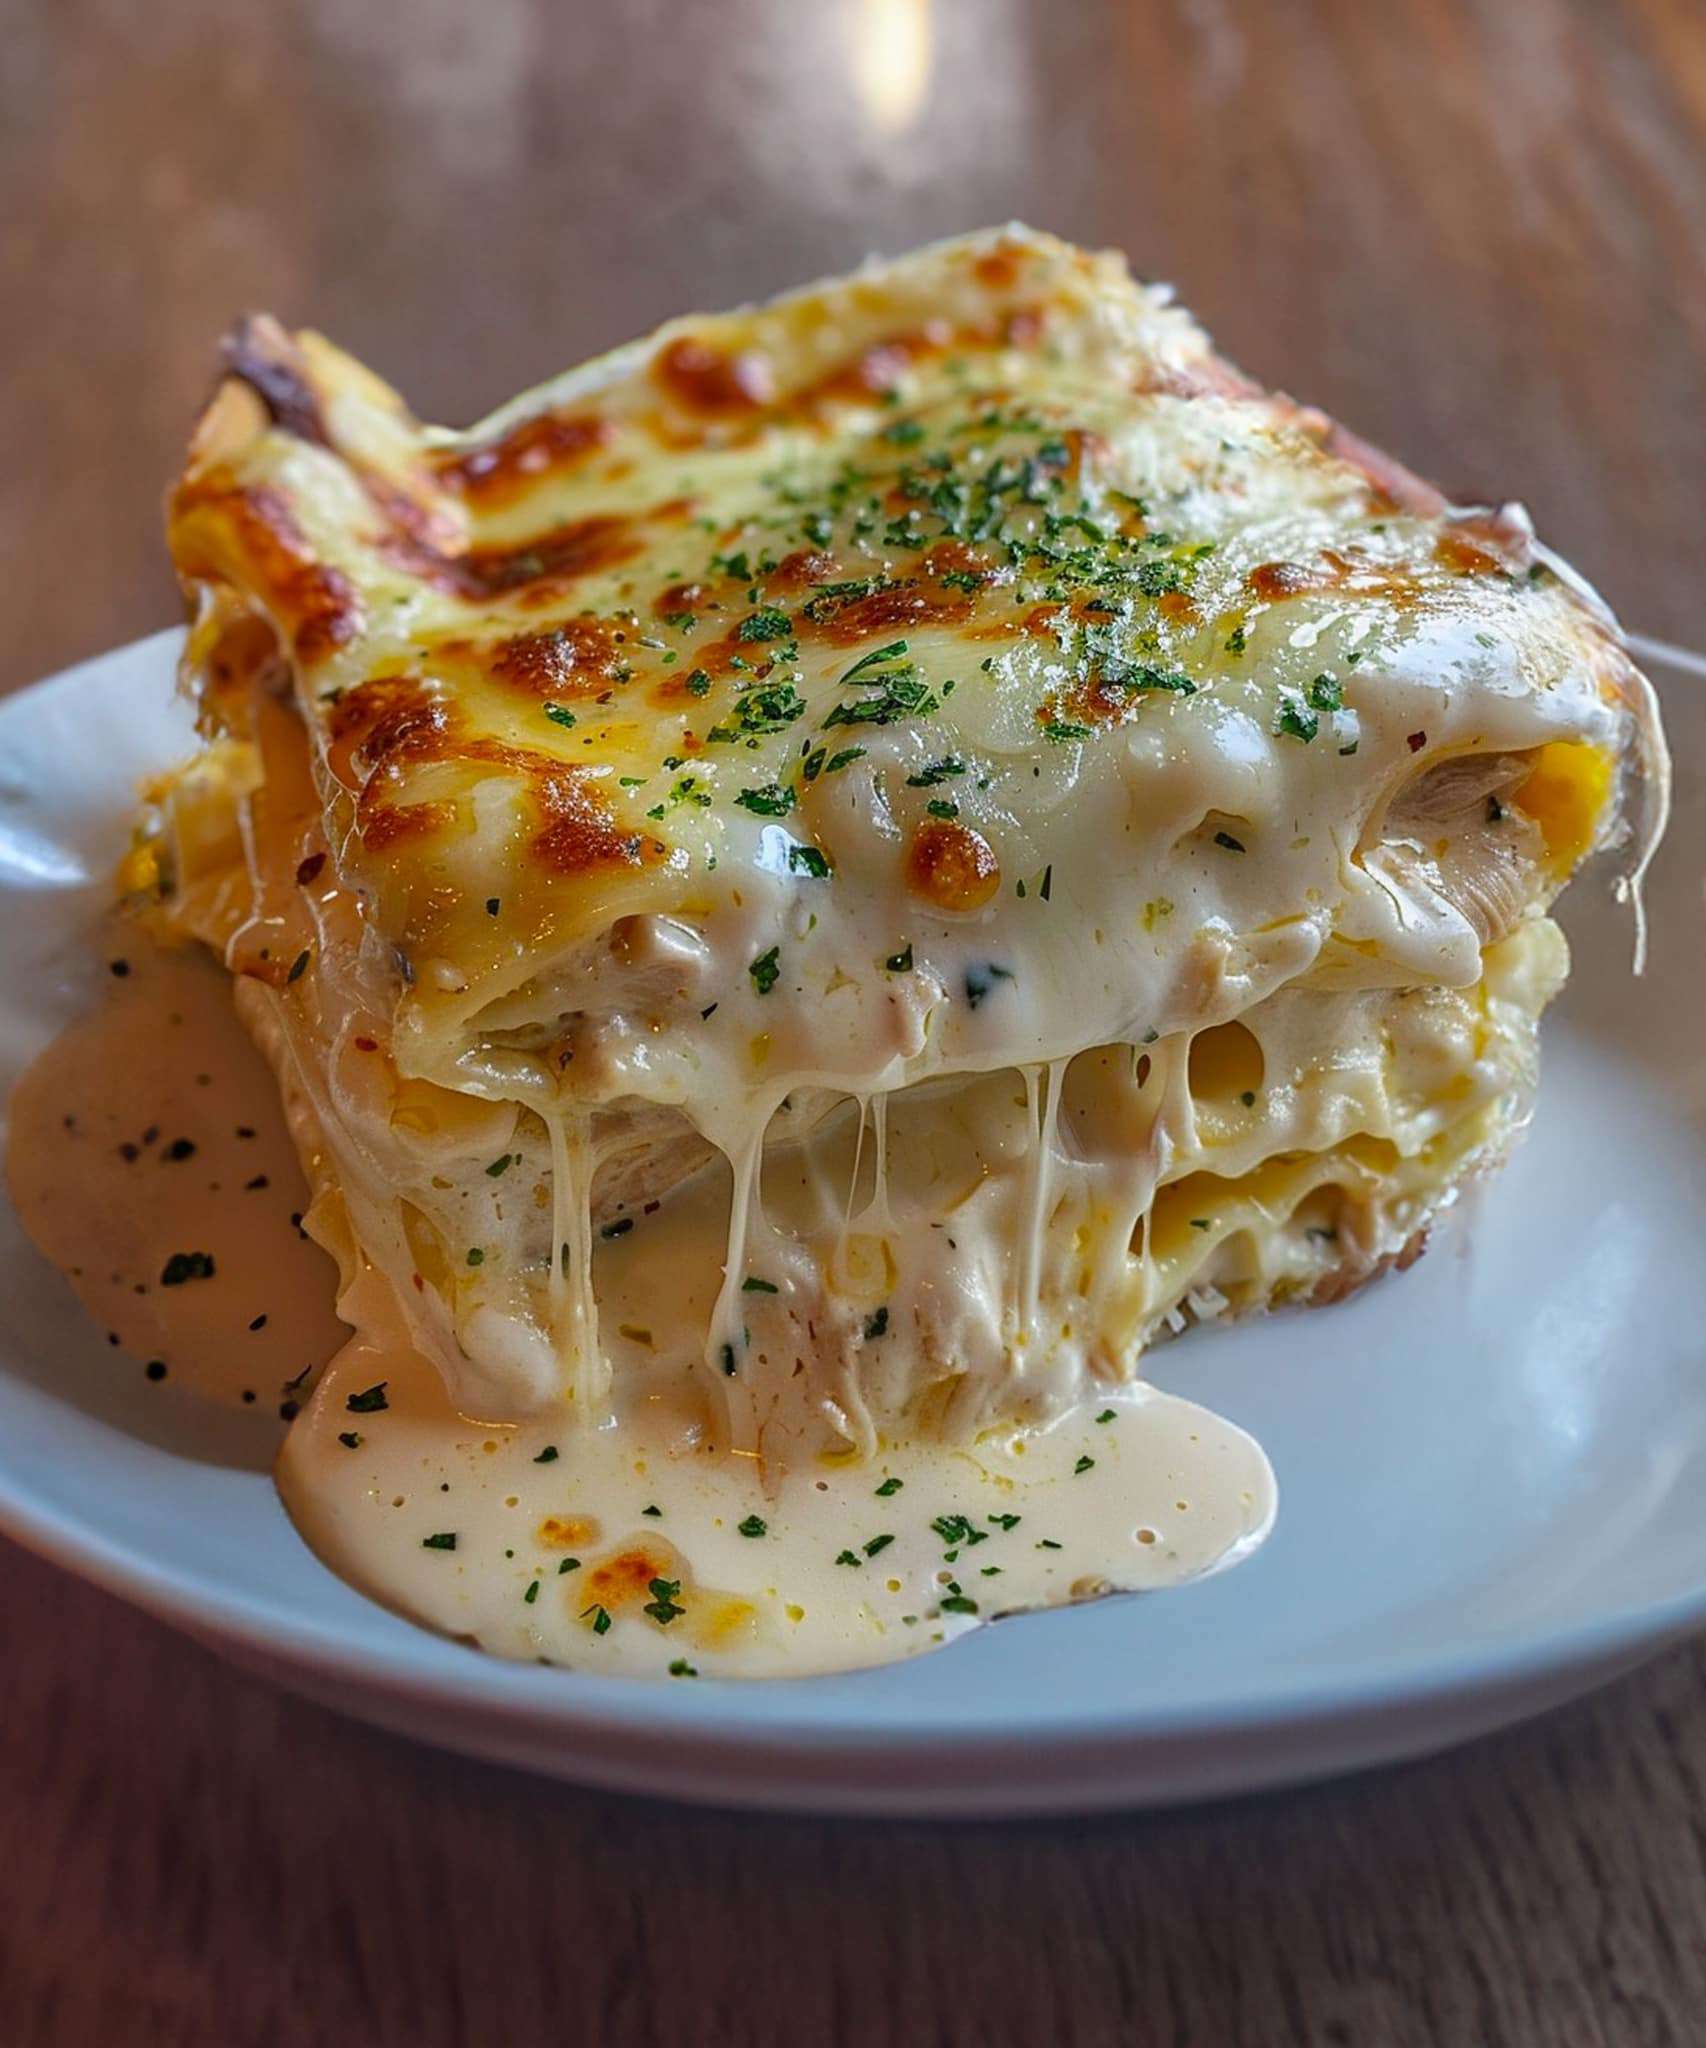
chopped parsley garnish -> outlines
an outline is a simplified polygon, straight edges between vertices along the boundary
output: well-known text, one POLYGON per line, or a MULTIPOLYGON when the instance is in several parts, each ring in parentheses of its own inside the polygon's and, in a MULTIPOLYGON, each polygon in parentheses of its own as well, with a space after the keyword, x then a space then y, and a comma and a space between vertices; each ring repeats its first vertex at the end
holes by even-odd
POLYGON ((1316 710, 1333 711, 1343 708, 1343 688, 1339 681, 1328 673, 1317 674, 1309 685, 1307 694, 1310 703, 1316 710))
POLYGON ((698 1669, 684 1658, 676 1658, 671 1661, 667 1668, 670 1676, 674 1677, 695 1678, 699 1676, 698 1669))
POLYGON ((918 773, 905 778, 909 787, 934 787, 949 779, 964 775, 966 771, 965 763, 957 757, 949 756, 928 765, 918 773))
POLYGON ((501 900, 496 897, 486 899, 485 908, 488 915, 495 917, 499 914, 501 906, 501 900))
POLYGON ((946 1514, 932 1519, 929 1526, 947 1543, 953 1545, 964 1544, 983 1539, 983 1532, 977 1530, 967 1517, 961 1514, 946 1514))
POLYGON ((913 945, 909 942, 903 950, 887 957, 884 963, 886 969, 891 972, 907 972, 912 971, 914 963, 913 945))
POLYGON ((600 1238, 609 1241, 617 1239, 631 1232, 634 1227, 634 1219, 630 1215, 614 1219, 600 1228, 600 1238))
POLYGON ((666 1627, 687 1610, 675 1601, 681 1589, 680 1582, 655 1577, 648 1587, 654 1598, 641 1610, 666 1627))
POLYGON ((876 1497, 890 1497, 902 1489, 904 1482, 898 1477, 890 1476, 874 1489, 876 1497))
POLYGON ((581 1568, 581 1560, 572 1556, 563 1558, 558 1564, 558 1575, 564 1575, 570 1572, 581 1568))
POLYGON ((545 716, 554 723, 565 728, 573 728, 577 722, 576 714, 565 706, 554 702, 547 702, 543 707, 545 716))
POLYGON ((914 445, 924 439, 926 430, 921 422, 914 420, 895 421, 883 430, 883 439, 900 446, 914 445))
POLYGON ((757 815, 772 817, 785 816, 793 810, 796 800, 792 787, 772 783, 760 787, 743 789, 736 794, 735 803, 757 815))
POLYGON ((1094 1419, 1099 1424, 1105 1424, 1117 1419, 1117 1411, 1110 1407, 1098 1413, 1094 1419))
POLYGON ((791 683, 783 682, 749 689, 737 698, 731 710, 731 723, 714 725, 706 736, 710 743, 727 743, 783 731, 806 712, 806 703, 791 683))
POLYGON ((523 1595, 524 1604, 534 1604, 538 1597, 540 1582, 536 1578, 528 1583, 523 1595))
POLYGON ((423 1539, 421 1547, 434 1550, 453 1551, 457 1548, 457 1535, 453 1532, 440 1532, 423 1539))
POLYGON ((1183 588, 1185 574, 1178 563, 1165 560, 1150 560, 1139 565, 1134 578, 1137 589, 1146 596, 1155 597, 1176 593, 1183 588))
POLYGON ((1093 1468, 1095 1461, 1093 1457, 1086 1454, 1079 1457, 1074 1466, 1074 1475, 1079 1476, 1093 1468))
POLYGON ((939 710, 939 700, 909 663, 868 676, 865 685, 872 693, 835 706, 823 722, 823 730, 839 725, 888 724, 905 717, 927 717, 939 710))
POLYGON ((1225 643, 1225 651, 1234 656, 1242 655, 1246 651, 1247 640, 1245 627, 1241 624, 1233 628, 1225 643))
POLYGON ((866 1317, 864 1324, 864 1336, 867 1341, 874 1341, 886 1334, 889 1326, 889 1312, 887 1304, 879 1307, 866 1317))
POLYGON ((612 1624, 610 1615, 603 1605, 595 1603, 582 1611, 582 1619, 589 1618, 592 1632, 598 1635, 608 1632, 612 1624))
POLYGON ((296 957, 286 975, 287 984, 296 982, 305 971, 311 958, 311 949, 304 949, 296 957))
POLYGON ((780 1291, 775 1283, 754 1275, 748 1275, 742 1281, 742 1292, 776 1294, 780 1291))
POLYGON ((466 1256, 466 1262, 469 1267, 478 1267, 484 1264, 485 1253, 482 1247, 470 1247, 466 1256))
POLYGON ((216 1272, 215 1262, 211 1254, 201 1251, 173 1253, 168 1259, 161 1273, 160 1284, 164 1286, 176 1286, 195 1280, 212 1278, 216 1272))
POLYGON ((744 642, 769 642, 788 638, 792 632, 792 622, 786 612, 774 607, 765 607, 757 610, 741 621, 735 631, 735 639, 744 642))
POLYGON ((760 996, 767 995, 774 986, 779 977, 779 947, 773 946, 750 963, 749 973, 756 991, 760 996))
POLYGON ((1319 729, 1319 718, 1314 710, 1293 698, 1284 698, 1275 716, 1274 727, 1275 735, 1287 735, 1306 743, 1313 740, 1319 729))
POLYGON ((834 1561, 839 1565, 858 1568, 862 1566, 862 1560, 852 1549, 843 1549, 836 1557, 834 1561))
POLYGON ((978 1603, 961 1592, 944 1596, 939 1604, 944 1613, 975 1614, 979 1612, 978 1603))
POLYGON ((926 807, 929 815, 945 819, 957 818, 959 814, 959 805, 953 801, 941 799, 930 799, 926 807))
POLYGON ((910 644, 903 638, 867 653, 847 669, 839 680, 842 688, 858 682, 860 688, 879 692, 854 705, 838 705, 825 722, 826 727, 837 724, 886 723, 910 710, 929 715, 938 705, 918 676, 915 666, 905 660, 910 644))
POLYGON ((540 1464, 545 1464, 557 1461, 559 1454, 558 1448, 554 1445, 548 1445, 531 1461, 540 1464))
POLYGON ((485 1172, 488 1177, 496 1178, 502 1175, 514 1161, 516 1155, 506 1152, 485 1167, 485 1172))
POLYGON ((1016 1513, 990 1514, 987 1518, 992 1524, 998 1525, 1003 1531, 1009 1532, 1021 1522, 1022 1516, 1016 1513))
POLYGON ((649 1504, 641 1511, 644 1516, 652 1518, 662 1518, 662 1509, 655 1504, 649 1504))
POLYGON ((795 844, 788 849, 788 864, 792 871, 806 874, 815 879, 828 879, 832 872, 830 862, 818 848, 802 844, 795 844))
POLYGON ((1242 853, 1246 851, 1244 843, 1223 829, 1215 831, 1214 844, 1235 853, 1242 853))
POLYGON ((711 676, 701 667, 695 667, 683 680, 683 686, 691 694, 697 697, 704 697, 711 689, 711 676))
POLYGON ((880 574, 863 578, 838 581, 817 586, 811 599, 803 608, 804 615, 815 623, 823 623, 833 618, 846 603, 874 594, 888 587, 886 578, 880 574))
POLYGON ((756 1515, 749 1515, 737 1525, 738 1533, 745 1538, 754 1539, 762 1538, 768 1534, 768 1526, 765 1520, 756 1515))
POLYGON ((1059 1550, 1063 1546, 1058 1542, 1051 1539, 1040 1539, 1034 1547, 1038 1549, 1059 1550))
POLYGON ((881 1533, 866 1541, 862 1547, 867 1558, 874 1557, 893 1543, 895 1539, 892 1533, 881 1533))
POLYGON ((361 1433, 353 1431, 339 1432, 338 1440, 343 1447, 352 1450, 359 1448, 363 1441, 361 1433))
POLYGON ((365 1414, 378 1412, 388 1409, 388 1399, 386 1393, 387 1381, 381 1381, 373 1386, 349 1396, 346 1401, 347 1410, 354 1413, 365 1414))

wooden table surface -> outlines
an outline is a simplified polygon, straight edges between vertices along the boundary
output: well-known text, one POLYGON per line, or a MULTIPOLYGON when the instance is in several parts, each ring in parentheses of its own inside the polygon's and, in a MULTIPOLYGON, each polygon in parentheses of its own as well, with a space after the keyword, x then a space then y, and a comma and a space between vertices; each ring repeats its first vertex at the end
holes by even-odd
MULTIPOLYGON (((722 303, 1006 215, 1126 249, 1140 270, 1169 278, 1249 369, 1320 402, 1462 495, 1516 494, 1633 623, 1699 640, 1701 478, 1706 472, 1706 14, 1698 0, 1036 0, 632 0, 626 5, 366 0, 11 0, 0 20, 0 534, 7 592, 0 689, 170 620, 157 503, 230 315, 255 304, 322 327, 386 370, 429 416, 462 417, 684 306, 722 303)), ((1601 2048, 1706 2041, 1706 1655, 1685 1649, 1592 1701, 1445 1759, 1325 1789, 1155 1818, 970 1827, 752 1820, 582 1794, 414 1749, 287 1698, 19 1552, 0 1575, 0 2038, 24 2048, 118 2044, 907 2043, 1429 2044, 1429 2048, 1601 2048)))

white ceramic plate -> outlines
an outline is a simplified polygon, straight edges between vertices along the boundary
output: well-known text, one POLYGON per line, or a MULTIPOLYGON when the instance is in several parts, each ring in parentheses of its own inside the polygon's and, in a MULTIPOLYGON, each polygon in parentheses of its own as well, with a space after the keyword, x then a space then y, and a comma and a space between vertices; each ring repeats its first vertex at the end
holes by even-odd
MULTIPOLYGON (((324 1569, 292 1533, 265 1471, 275 1427, 252 1414, 217 1415, 126 1372, 0 1203, 0 1526, 33 1548, 301 1692, 433 1742, 574 1779, 657 1794, 776 1808, 985 1815, 1161 1803, 1280 1784, 1439 1748, 1558 1702, 1635 1663, 1706 1619, 1706 954, 1701 942, 1706 846, 1706 685, 1660 672, 1680 768, 1678 816, 1652 888, 1653 966, 1631 982, 1629 925, 1593 879, 1577 885, 1569 908, 1577 974, 1549 1024, 1541 1109, 1529 1140, 1473 1216, 1473 1247, 1448 1231, 1421 1265, 1343 1307, 1190 1338, 1155 1357, 1155 1377, 1254 1430, 1277 1466, 1282 1500, 1276 1534, 1251 1563, 1194 1588, 1000 1623, 938 1653, 864 1674, 781 1683, 645 1683, 489 1661, 372 1606, 324 1569)), ((85 935, 105 905, 136 778, 188 750, 189 722, 170 694, 177 635, 163 633, 0 704, 0 1092, 60 1021, 91 1000, 95 973, 85 935)))

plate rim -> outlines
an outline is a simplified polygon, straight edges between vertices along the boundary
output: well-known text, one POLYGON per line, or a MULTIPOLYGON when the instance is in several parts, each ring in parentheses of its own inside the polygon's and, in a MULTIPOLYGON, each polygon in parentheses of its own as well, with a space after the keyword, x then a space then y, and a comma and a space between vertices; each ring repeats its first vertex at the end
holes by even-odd
MULTIPOLYGON (((1428 1739, 1401 1735, 1343 1761, 1245 1753, 1207 1787, 1199 1776, 1172 1792, 1116 1783, 1075 1787, 1057 1773, 1111 1752, 1132 1762, 1172 1746, 1200 1747, 1264 1732, 1295 1737, 1341 1725, 1393 1723, 1437 1709, 1578 1681, 1582 1688, 1706 1625, 1706 1584, 1580 1619, 1492 1635, 1450 1656, 1424 1650, 1390 1656, 1360 1679, 1335 1668, 1268 1680, 1243 1696, 1139 1700, 1117 1710, 1033 1709, 1003 1725, 873 1721, 856 1698, 828 1703, 810 1676, 779 1682, 801 1707, 754 1723, 707 1714, 703 1702, 736 1699, 758 1681, 713 1678, 682 1688, 582 1669, 545 1671, 492 1659, 419 1627, 418 1645, 368 1644, 343 1624, 275 1611, 265 1600, 136 1552, 56 1504, 0 1461, 0 1533, 159 1620, 289 1684, 292 1673, 442 1717, 470 1713, 517 1742, 547 1738, 564 1745, 565 1775, 619 1783, 623 1772, 577 1750, 584 1742, 630 1757, 690 1738, 706 1769, 765 1750, 796 1773, 762 1792, 737 1780, 719 1790, 671 1786, 677 1794, 823 1809, 833 1788, 800 1775, 816 1766, 862 1767, 902 1755, 935 1764, 949 1754, 963 1768, 939 1803, 913 1783, 892 1812, 1075 1810, 1253 1790, 1419 1752, 1428 1739), (1033 1803, 991 1780, 968 1783, 967 1774, 1009 1762, 1019 1746, 1047 1749, 1058 1770, 1033 1803)), ((72 665, 0 699, 0 731, 27 702, 123 660, 171 662, 184 630, 170 627, 72 665)), ((445 1745, 480 1750, 475 1727, 466 1742, 410 1728, 445 1745)))

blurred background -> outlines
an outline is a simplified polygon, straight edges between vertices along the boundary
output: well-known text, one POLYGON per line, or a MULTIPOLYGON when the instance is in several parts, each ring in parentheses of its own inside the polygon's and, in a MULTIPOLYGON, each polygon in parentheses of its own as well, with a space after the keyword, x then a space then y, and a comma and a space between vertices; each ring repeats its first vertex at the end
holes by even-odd
MULTIPOLYGON (((454 424, 676 311, 720 306, 1008 216, 1125 252, 1140 272, 1169 280, 1251 373, 1323 405, 1463 498, 1514 495, 1637 627, 1706 645, 1701 603, 1706 413, 1706 0, 0 0, 0 692, 175 619, 159 509, 232 316, 262 306, 355 349, 431 416, 454 424)), ((139 1613, 7 1547, 0 1593, 0 2040, 52 2048, 571 2041, 970 2048, 1182 2041, 1204 2048, 1663 2048, 1702 2040, 1706 1648, 1684 1649, 1600 1698, 1455 1755, 1297 1795, 1133 1820, 894 1828, 688 1812, 558 1788, 391 1741, 201 1655, 139 1613)))
POLYGON ((0 0, 0 547, 8 591, 0 689, 154 628, 177 616, 159 533, 159 503, 233 314, 255 306, 324 330, 374 364, 428 417, 463 424, 526 385, 678 311, 722 306, 947 233, 1013 216, 1127 254, 1140 273, 1169 280, 1248 370, 1321 404, 1462 496, 1516 495, 1634 624, 1671 638, 1706 638, 1694 615, 1706 433, 1706 8, 1697 0, 505 0, 0 0))

